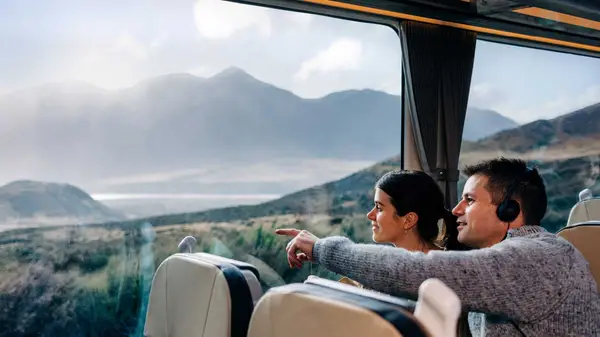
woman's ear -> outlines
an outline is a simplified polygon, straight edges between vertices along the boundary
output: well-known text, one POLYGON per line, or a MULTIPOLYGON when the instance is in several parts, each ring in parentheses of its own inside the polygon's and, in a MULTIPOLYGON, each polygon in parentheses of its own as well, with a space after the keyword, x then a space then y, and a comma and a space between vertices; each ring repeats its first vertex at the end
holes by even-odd
POLYGON ((410 230, 414 227, 415 227, 418 221, 418 216, 417 214, 413 212, 408 212, 404 217, 404 228, 406 231, 410 230))

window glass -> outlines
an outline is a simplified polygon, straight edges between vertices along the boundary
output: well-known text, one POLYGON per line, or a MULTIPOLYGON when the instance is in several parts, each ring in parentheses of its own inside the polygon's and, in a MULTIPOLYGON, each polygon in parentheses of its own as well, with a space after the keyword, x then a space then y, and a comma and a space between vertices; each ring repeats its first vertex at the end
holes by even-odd
POLYGON ((13 336, 142 336, 148 295, 154 271, 165 258, 177 251, 178 243, 188 234, 197 238, 196 250, 254 263, 260 271, 264 288, 303 280, 311 273, 327 277, 337 277, 318 268, 289 269, 283 250, 288 239, 274 236, 274 229, 282 226, 309 229, 319 235, 343 233, 358 241, 370 242, 371 228, 365 216, 371 207, 374 183, 383 170, 398 166, 402 122, 400 93, 401 55, 398 36, 390 27, 211 0, 153 1, 84 1, 58 0, 38 2, 11 0, 0 2, 0 44, 5 52, 0 55, 0 237, 0 329, 13 336))
MULTIPOLYGON (((549 208, 541 224, 553 233, 566 225, 570 210, 578 200, 579 192, 588 187, 596 196, 600 191, 598 176, 600 169, 600 145, 598 141, 600 134, 600 59, 493 43, 478 41, 471 88, 460 159, 461 166, 481 160, 499 156, 518 157, 538 167, 545 181, 549 200, 549 208)), ((458 191, 462 192, 462 181, 458 191)))

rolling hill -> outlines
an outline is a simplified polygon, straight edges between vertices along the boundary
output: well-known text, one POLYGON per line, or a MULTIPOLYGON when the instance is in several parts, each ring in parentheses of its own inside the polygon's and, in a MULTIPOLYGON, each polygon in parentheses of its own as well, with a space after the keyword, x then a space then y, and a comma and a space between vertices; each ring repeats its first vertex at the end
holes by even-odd
POLYGON ((122 215, 112 210, 90 197, 87 193, 76 187, 66 184, 48 183, 22 180, 13 182, 0 187, 0 226, 11 225, 76 224, 104 221, 116 221, 124 219, 122 215))
POLYGON ((465 150, 472 151, 510 151, 523 154, 528 152, 542 149, 546 151, 568 151, 570 156, 572 151, 576 151, 580 154, 588 154, 579 150, 592 150, 593 154, 598 154, 599 147, 594 147, 593 144, 598 142, 600 135, 600 102, 551 120, 538 120, 524 125, 520 127, 502 131, 489 136, 475 143, 471 143, 465 150), (583 149, 578 149, 583 145, 583 149))

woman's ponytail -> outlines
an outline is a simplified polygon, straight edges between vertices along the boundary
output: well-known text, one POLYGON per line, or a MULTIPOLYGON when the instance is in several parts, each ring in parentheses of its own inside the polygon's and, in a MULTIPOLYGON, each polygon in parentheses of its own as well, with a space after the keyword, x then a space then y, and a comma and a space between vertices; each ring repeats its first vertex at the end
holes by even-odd
POLYGON ((458 241, 458 232, 457 217, 453 215, 451 211, 444 208, 442 214, 442 218, 444 223, 442 227, 442 232, 444 244, 446 250, 470 250, 471 248, 463 244, 458 241))

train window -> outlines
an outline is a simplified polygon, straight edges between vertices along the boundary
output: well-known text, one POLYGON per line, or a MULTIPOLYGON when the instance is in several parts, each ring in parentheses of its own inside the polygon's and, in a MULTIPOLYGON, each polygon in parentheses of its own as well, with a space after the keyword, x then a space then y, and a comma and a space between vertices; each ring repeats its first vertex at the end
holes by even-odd
POLYGON ((571 209, 577 201, 579 191, 589 187, 597 195, 600 191, 598 180, 600 163, 598 138, 600 134, 600 59, 493 43, 478 41, 460 160, 461 166, 480 160, 498 156, 518 157, 538 167, 545 181, 549 200, 549 208, 541 225, 553 232, 565 226, 571 209))
MULTIPOLYGON (((154 271, 165 258, 176 252, 179 241, 189 234, 197 238, 196 250, 254 263, 260 270, 264 288, 306 279, 311 269, 289 269, 284 256, 285 239, 274 236, 275 227, 308 228, 320 235, 343 233, 358 241, 370 241, 371 231, 365 216, 372 204, 372 190, 382 167, 399 166, 401 118, 401 49, 397 34, 391 27, 212 0, 156 1, 76 1, 60 0, 37 2, 10 0, 0 2, 0 43, 5 51, 0 57, 0 243, 0 328, 12 336, 142 336, 148 295, 154 271)), ((312 273, 333 278, 322 269, 312 269, 312 273)))

